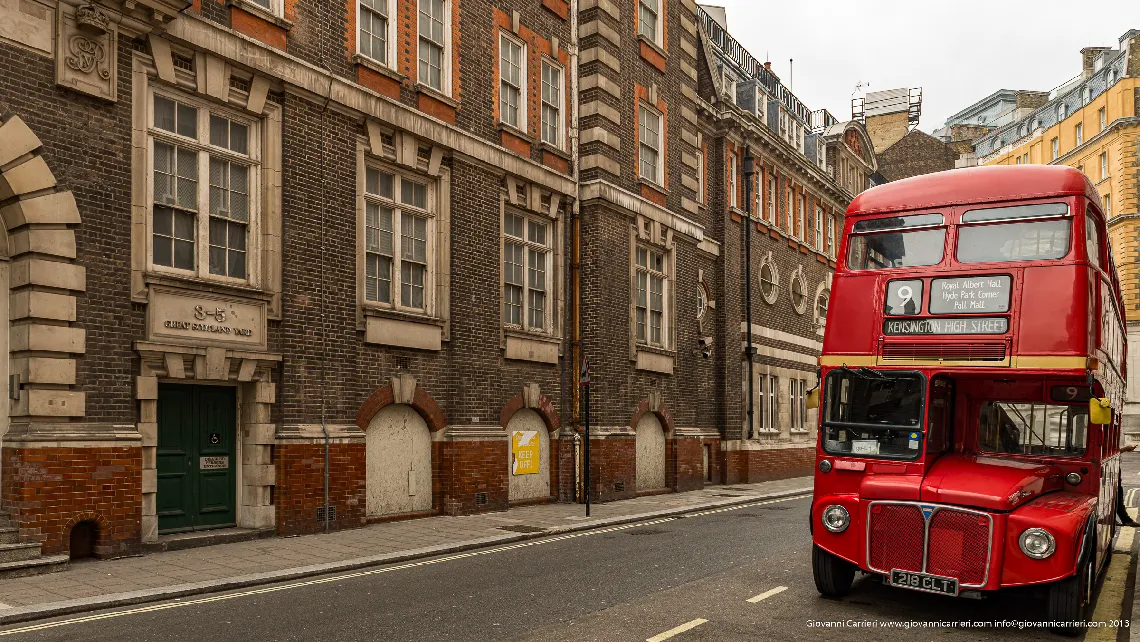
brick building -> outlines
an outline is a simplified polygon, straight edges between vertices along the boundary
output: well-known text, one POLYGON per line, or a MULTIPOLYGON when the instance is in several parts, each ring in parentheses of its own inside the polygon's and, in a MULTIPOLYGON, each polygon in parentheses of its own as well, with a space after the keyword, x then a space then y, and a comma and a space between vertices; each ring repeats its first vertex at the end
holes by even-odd
POLYGON ((150 0, 127 3, 30 0, 0 5, 0 211, 9 237, 0 271, 6 284, 8 413, 0 469, 0 497, 23 543, 38 544, 44 563, 65 560, 74 538, 92 537, 97 556, 117 556, 164 545, 174 535, 235 526, 243 534, 296 534, 430 514, 458 514, 581 497, 578 362, 592 363, 593 496, 600 500, 792 474, 807 463, 813 424, 792 402, 812 386, 838 220, 854 192, 836 182, 832 163, 866 135, 856 123, 833 137, 809 127, 810 114, 777 80, 770 94, 797 129, 771 127, 718 96, 708 21, 692 1, 614 0, 150 0), (781 379, 779 409, 746 440, 742 394, 742 237, 740 148, 748 144, 759 160, 761 201, 782 209, 753 209, 755 371, 781 379))
POLYGON ((728 482, 761 480, 794 474, 810 474, 815 458, 816 411, 806 409, 805 396, 817 383, 817 358, 820 353, 836 249, 846 207, 854 196, 868 187, 876 166, 871 140, 859 122, 840 123, 824 109, 812 113, 771 70, 770 63, 761 64, 730 35, 723 9, 701 7, 702 40, 698 89, 702 175, 714 177, 699 210, 715 214, 709 222, 722 243, 722 262, 715 281, 716 313, 723 324, 717 344, 723 347, 722 393, 724 476, 728 482), (751 254, 751 328, 748 324, 745 260, 751 254), (751 186, 746 185, 745 157, 755 158, 751 186), (747 348, 750 333, 752 344, 751 368, 747 348))

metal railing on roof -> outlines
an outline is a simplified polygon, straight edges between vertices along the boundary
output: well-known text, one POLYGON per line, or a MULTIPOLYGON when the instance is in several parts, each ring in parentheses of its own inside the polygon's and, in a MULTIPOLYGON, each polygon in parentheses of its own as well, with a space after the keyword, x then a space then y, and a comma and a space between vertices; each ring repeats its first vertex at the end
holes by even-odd
POLYGON ((827 109, 821 109, 811 112, 809 122, 809 128, 812 133, 818 133, 823 131, 835 124, 839 121, 827 109))
POLYGON ((757 79, 768 94, 780 101, 791 114, 802 122, 809 122, 811 112, 776 76, 754 57, 714 19, 698 5, 698 16, 711 44, 715 47, 748 77, 757 79))

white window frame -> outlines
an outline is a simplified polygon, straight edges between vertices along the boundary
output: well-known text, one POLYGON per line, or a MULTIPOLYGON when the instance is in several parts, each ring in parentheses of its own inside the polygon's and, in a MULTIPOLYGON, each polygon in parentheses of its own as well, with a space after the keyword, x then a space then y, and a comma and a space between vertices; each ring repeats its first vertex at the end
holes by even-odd
POLYGON ((517 208, 506 207, 503 214, 501 241, 501 250, 503 275, 501 312, 503 328, 549 335, 553 332, 557 298, 554 264, 556 221, 548 217, 532 214, 517 208), (508 243, 523 247, 522 264, 522 290, 520 323, 514 323, 507 318, 507 299, 506 264, 508 243), (544 275, 544 298, 542 324, 532 323, 533 304, 531 296, 532 284, 531 275, 536 266, 531 252, 541 255, 539 259, 544 275), (523 221, 522 237, 507 233, 507 217, 517 217, 523 221), (545 227, 546 233, 545 243, 532 240, 530 233, 531 223, 545 227))
POLYGON ((195 96, 174 90, 151 87, 146 96, 147 147, 146 174, 146 263, 148 272, 168 274, 235 285, 260 286, 262 193, 262 121, 233 109, 202 100, 195 96), (197 208, 194 214, 194 266, 188 269, 156 264, 154 260, 155 156, 156 141, 194 152, 197 166, 197 208), (248 218, 246 223, 245 278, 238 278, 211 273, 209 264, 210 242, 210 161, 212 157, 249 167, 247 188, 248 218), (154 103, 157 96, 195 109, 195 138, 190 138, 155 126, 154 103), (210 144, 210 114, 247 126, 247 156, 210 144))
POLYGON ((729 153, 728 183, 728 196, 729 206, 733 208, 739 208, 738 162, 736 153, 729 153))
POLYGON ((528 53, 526 43, 510 35, 504 31, 500 31, 499 50, 499 100, 500 122, 520 131, 526 131, 528 121, 527 116, 528 97, 527 88, 527 57, 528 53), (515 86, 506 78, 503 60, 507 42, 519 48, 519 86, 515 86), (505 85, 509 85, 518 91, 517 122, 507 120, 505 85))
POLYGON ((416 60, 417 80, 418 84, 448 96, 452 95, 451 60, 452 34, 453 26, 451 0, 439 0, 442 7, 443 42, 436 42, 421 35, 419 24, 424 13, 422 9, 425 2, 432 2, 436 0, 417 0, 416 11, 416 60), (423 60, 422 54, 425 44, 425 40, 433 45, 441 48, 440 81, 440 87, 434 87, 418 72, 423 60))
POLYGON ((1080 122, 1075 125, 1075 135, 1076 145, 1080 145, 1084 143, 1083 128, 1083 122, 1080 122))
POLYGON ((1108 161, 1107 152, 1102 152, 1099 157, 1100 163, 1100 180, 1108 179, 1108 161))
POLYGON ((543 57, 541 64, 540 93, 540 139, 544 142, 562 150, 565 145, 565 118, 563 114, 563 106, 565 102, 565 68, 550 58, 543 57), (556 103, 552 103, 546 100, 546 72, 548 68, 557 72, 558 76, 556 103), (554 124, 555 140, 551 141, 546 138, 546 106, 552 107, 556 112, 556 120, 554 124))
POLYGON ((824 232, 823 228, 824 224, 824 216, 822 207, 817 204, 815 215, 815 240, 816 250, 822 252, 824 251, 824 232))
POLYGON ((773 174, 769 172, 768 179, 768 191, 767 218, 768 222, 774 224, 777 219, 778 199, 778 178, 773 174))
POLYGON ((835 260, 837 255, 836 238, 836 219, 834 215, 828 215, 828 255, 831 259, 835 260))
POLYGON ((284 17, 284 0, 266 0, 265 5, 257 0, 250 0, 251 4, 262 10, 267 12, 276 17, 284 17))
POLYGON ((361 191, 363 199, 361 229, 365 236, 362 240, 363 279, 361 297, 362 305, 367 308, 397 311, 424 316, 435 316, 436 286, 437 277, 436 232, 438 213, 438 182, 417 174, 401 171, 387 164, 369 161, 365 165, 361 191), (367 264, 369 252, 367 241, 367 215, 369 203, 392 210, 392 234, 393 238, 390 280, 390 301, 386 302, 367 298, 367 264), (419 308, 408 305, 403 296, 402 264, 403 260, 403 217, 404 213, 426 218, 425 231, 425 271, 423 287, 424 306, 419 308), (393 192, 391 197, 372 193, 367 190, 367 174, 370 170, 393 176, 393 192), (403 202, 402 192, 405 180, 425 187, 425 210, 403 202))
POLYGON ((1059 137, 1053 137, 1051 141, 1052 160, 1056 160, 1059 156, 1059 137))
POLYGON ((665 119, 662 112, 644 102, 639 102, 638 133, 638 176, 659 186, 664 186, 665 159, 664 155, 665 143, 665 119), (645 116, 648 114, 656 117, 658 126, 657 133, 657 146, 653 147, 643 140, 642 130, 647 129, 645 116), (654 176, 645 176, 642 167, 643 160, 641 152, 642 148, 648 148, 656 151, 656 164, 654 168, 654 176))
POLYGON ((704 153, 699 147, 695 152, 697 164, 697 203, 705 204, 705 171, 706 173, 704 153))
POLYGON ((1102 199, 1102 203, 1104 211, 1104 215, 1106 220, 1110 219, 1112 215, 1111 210, 1111 205, 1112 205, 1110 193, 1106 193, 1102 199))
POLYGON ((767 389, 768 395, 766 407, 764 411, 765 428, 770 432, 779 432, 779 403, 780 395, 779 384, 780 380, 779 376, 770 373, 768 374, 767 389))
POLYGON ((638 35, 643 37, 659 47, 662 46, 663 32, 663 6, 661 6, 669 0, 638 0, 638 35), (648 12, 652 13, 654 17, 652 34, 647 34, 644 25, 644 14, 648 12), (654 9, 651 5, 655 5, 654 9))
POLYGON ((633 303, 634 317, 633 321, 634 339, 636 345, 664 349, 671 348, 671 307, 671 252, 661 246, 639 242, 634 245, 633 268, 634 277, 633 288, 633 303), (655 340, 652 333, 652 290, 651 286, 653 278, 661 278, 661 305, 660 340, 655 340), (661 255, 661 270, 656 270, 638 263, 638 253, 642 251, 647 253, 647 265, 651 255, 656 254, 661 255), (644 307, 639 304, 638 297, 640 289, 638 284, 643 273, 646 278, 646 303, 644 307), (638 313, 640 309, 645 309, 645 338, 641 337, 639 332, 638 313))
POLYGON ((806 230, 806 213, 808 205, 808 197, 806 192, 802 192, 800 195, 800 207, 797 213, 797 224, 798 228, 797 233, 797 237, 800 241, 804 241, 807 237, 806 230))
POLYGON ((393 18, 392 11, 393 0, 375 0, 375 4, 382 5, 386 8, 385 51, 385 60, 381 60, 372 55, 362 53, 361 44, 362 21, 361 16, 366 12, 374 13, 374 9, 365 6, 361 0, 357 0, 356 43, 356 52, 363 57, 389 69, 395 69, 396 45, 396 22, 393 18))
POLYGON ((1098 110, 1098 115, 1100 131, 1104 131, 1107 125, 1107 118, 1106 107, 1103 107, 1098 110))
POLYGON ((795 221, 794 203, 795 199, 794 196, 795 194, 793 186, 789 180, 786 186, 786 199, 787 203, 786 226, 786 230, 791 236, 795 221))

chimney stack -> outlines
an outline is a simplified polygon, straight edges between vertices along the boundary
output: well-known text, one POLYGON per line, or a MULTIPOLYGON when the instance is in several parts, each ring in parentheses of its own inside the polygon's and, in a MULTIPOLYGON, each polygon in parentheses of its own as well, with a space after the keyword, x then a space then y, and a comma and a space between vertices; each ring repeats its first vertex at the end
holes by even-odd
POLYGON ((1080 51, 1082 58, 1082 76, 1086 78, 1092 75, 1094 68, 1094 62, 1101 52, 1111 49, 1111 47, 1095 46, 1082 48, 1080 51))

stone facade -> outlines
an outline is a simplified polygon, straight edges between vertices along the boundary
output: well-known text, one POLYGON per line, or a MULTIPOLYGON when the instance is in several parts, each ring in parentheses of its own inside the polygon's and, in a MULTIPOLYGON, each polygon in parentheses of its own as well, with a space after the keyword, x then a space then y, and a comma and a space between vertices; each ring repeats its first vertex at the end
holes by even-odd
POLYGON ((812 385, 843 208, 855 193, 836 180, 835 158, 856 159, 871 145, 857 123, 825 138, 797 107, 798 138, 772 129, 719 97, 707 21, 692 0, 664 3, 656 22, 642 24, 637 4, 600 0, 392 0, 378 13, 351 1, 155 0, 144 7, 30 0, 0 14, 0 207, 8 237, 1 276, 9 288, 6 381, 12 383, 0 469, 2 505, 45 553, 66 552, 74 525, 94 522, 99 556, 129 555, 173 532, 228 526, 292 535, 432 514, 501 510, 512 504, 513 430, 538 431, 544 484, 531 484, 519 502, 583 500, 581 359, 591 362, 591 489, 595 501, 801 473, 811 458, 815 419, 792 406, 812 385), (782 382, 768 422, 747 429, 744 341, 750 333, 757 347, 753 368, 782 382), (744 325, 743 230, 752 225, 753 326, 744 325), (742 158, 752 148, 759 170, 752 220, 742 211, 742 158), (777 210, 764 210, 770 176, 777 210))
POLYGON ((960 153, 953 146, 919 130, 913 130, 889 147, 877 154, 878 170, 886 181, 895 181, 914 176, 953 169, 960 153))

